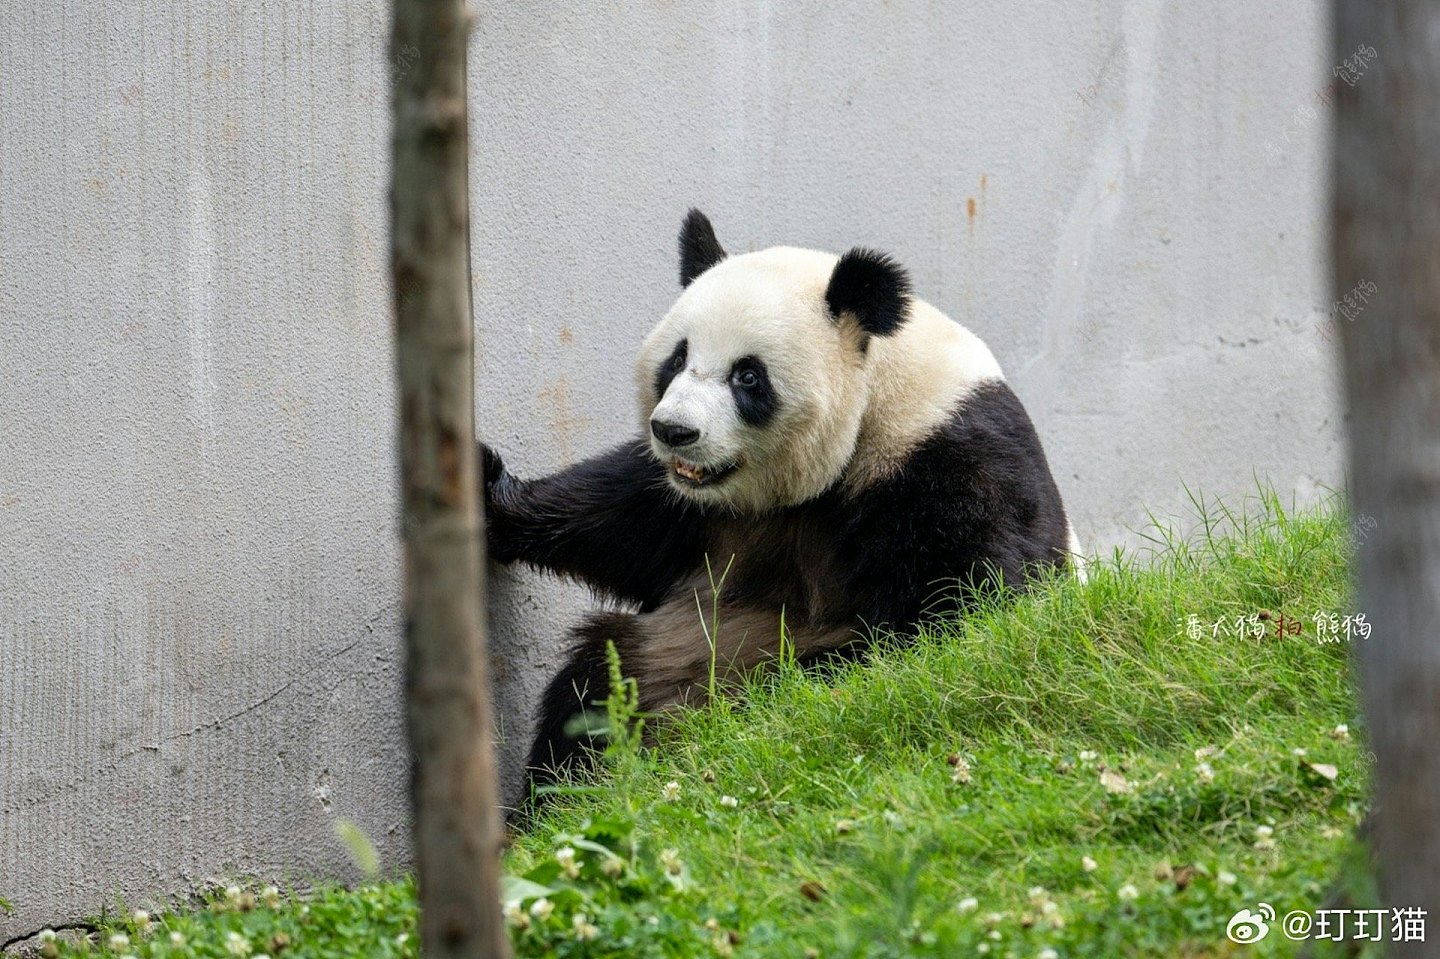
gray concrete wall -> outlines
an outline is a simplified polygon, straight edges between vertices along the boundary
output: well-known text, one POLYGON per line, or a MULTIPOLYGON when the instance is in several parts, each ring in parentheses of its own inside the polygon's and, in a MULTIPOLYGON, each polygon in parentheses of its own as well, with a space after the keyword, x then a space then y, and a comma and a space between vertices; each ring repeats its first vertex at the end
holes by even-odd
MULTIPOLYGON (((332 823, 352 818, 375 839, 388 867, 404 867, 406 762, 400 713, 399 594, 385 194, 388 163, 386 8, 380 4, 97 3, 0 6, 0 896, 16 905, 0 922, 0 940, 116 902, 151 903, 210 879, 239 875, 353 878, 332 823)), ((1314 329, 1326 306, 1322 236, 1324 25, 1311 2, 892 3, 748 2, 617 5, 538 2, 482 5, 470 60, 479 427, 522 476, 555 469, 633 432, 630 362, 641 337, 676 294, 674 234, 686 206, 704 207, 733 251, 784 242, 839 250, 859 242, 891 251, 912 270, 918 291, 988 340, 1036 419, 1082 536, 1095 546, 1124 541, 1148 508, 1179 509, 1183 482, 1214 493, 1245 493, 1256 471, 1303 498, 1338 478, 1340 434, 1327 351, 1314 329)), ((501 751, 512 783, 533 694, 584 594, 528 573, 504 571, 493 578, 501 751)))

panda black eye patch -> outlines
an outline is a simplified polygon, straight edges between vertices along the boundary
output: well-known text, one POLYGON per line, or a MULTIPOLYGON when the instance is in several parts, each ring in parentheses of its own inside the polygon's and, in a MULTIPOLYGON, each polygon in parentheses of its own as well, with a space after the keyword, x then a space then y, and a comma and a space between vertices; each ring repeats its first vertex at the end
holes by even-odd
POLYGON ((660 366, 656 374, 655 383, 655 390, 657 398, 663 398, 670 384, 677 375, 684 369, 688 354, 688 340, 681 340, 664 362, 660 366))
POLYGON ((749 425, 761 428, 770 421, 778 407, 778 400, 764 363, 755 356, 747 356, 737 361, 732 367, 729 380, 739 417, 749 425))

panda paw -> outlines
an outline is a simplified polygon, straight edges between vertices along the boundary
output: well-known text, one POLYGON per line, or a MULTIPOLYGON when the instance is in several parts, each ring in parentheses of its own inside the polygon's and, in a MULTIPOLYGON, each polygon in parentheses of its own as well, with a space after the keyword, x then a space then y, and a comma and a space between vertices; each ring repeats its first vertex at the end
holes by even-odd
POLYGON ((502 456, 482 441, 479 445, 488 557, 498 562, 507 564, 519 557, 511 544, 510 525, 507 504, 518 481, 505 469, 502 456))
POLYGON ((479 442, 479 450, 481 459, 482 479, 488 501, 492 486, 508 474, 500 454, 483 442, 479 442))

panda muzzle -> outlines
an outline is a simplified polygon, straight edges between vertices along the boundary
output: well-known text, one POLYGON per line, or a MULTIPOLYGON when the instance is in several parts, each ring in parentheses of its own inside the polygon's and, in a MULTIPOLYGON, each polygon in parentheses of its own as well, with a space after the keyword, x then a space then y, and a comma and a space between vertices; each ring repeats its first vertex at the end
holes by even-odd
POLYGON ((672 463, 672 468, 677 476, 688 484, 697 487, 708 485, 721 481, 735 471, 738 465, 733 463, 715 470, 676 458, 672 463))

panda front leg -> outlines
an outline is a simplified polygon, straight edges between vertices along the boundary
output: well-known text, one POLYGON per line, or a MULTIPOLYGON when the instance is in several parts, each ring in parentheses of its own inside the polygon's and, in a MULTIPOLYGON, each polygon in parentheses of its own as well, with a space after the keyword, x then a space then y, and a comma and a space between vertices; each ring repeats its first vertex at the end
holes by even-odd
POLYGON ((553 475, 534 480, 521 480, 510 474, 497 452, 481 443, 485 521, 489 557, 503 564, 519 560, 545 570, 578 579, 602 593, 649 609, 661 603, 674 584, 697 569, 703 560, 704 520, 698 507, 679 498, 668 486, 662 466, 651 456, 647 443, 637 440, 577 463, 553 475))

